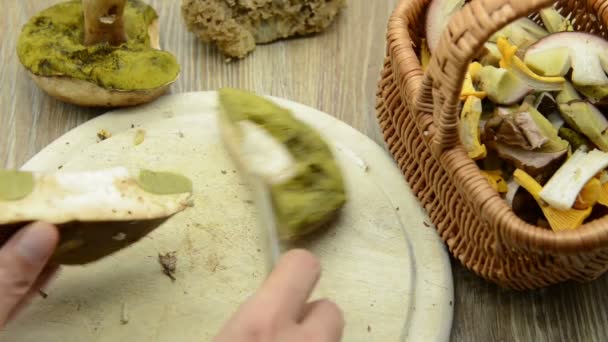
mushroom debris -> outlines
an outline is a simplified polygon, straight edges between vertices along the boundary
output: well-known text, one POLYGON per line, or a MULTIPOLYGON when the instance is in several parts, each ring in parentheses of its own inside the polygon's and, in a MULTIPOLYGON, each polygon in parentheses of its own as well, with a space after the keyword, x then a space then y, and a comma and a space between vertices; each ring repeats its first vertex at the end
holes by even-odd
POLYGON ((133 105, 149 102, 162 95, 179 75, 180 67, 173 55, 160 50, 158 16, 154 9, 140 0, 76 0, 59 3, 42 11, 30 19, 23 27, 17 46, 18 57, 35 83, 50 95, 60 100, 77 105, 111 107, 133 105))
MULTIPOLYGON (((576 229, 585 222, 608 212, 608 110, 608 42, 602 37, 582 32, 575 32, 571 22, 552 6, 539 11, 540 24, 526 18, 515 21, 494 34, 484 45, 483 51, 469 65, 461 92, 462 106, 459 123, 459 132, 462 144, 470 156, 479 166, 482 174, 496 191, 503 196, 516 214, 529 223, 559 231, 576 229)), ((427 13, 426 36, 420 49, 420 57, 423 68, 427 67, 438 44, 441 33, 451 16, 464 6, 465 0, 433 0, 427 13)))

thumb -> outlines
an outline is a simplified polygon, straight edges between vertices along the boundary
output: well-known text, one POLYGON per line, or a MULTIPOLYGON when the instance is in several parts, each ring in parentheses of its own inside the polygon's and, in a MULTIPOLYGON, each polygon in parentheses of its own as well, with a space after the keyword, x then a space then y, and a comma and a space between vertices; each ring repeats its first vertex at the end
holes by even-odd
POLYGON ((59 239, 59 235, 57 229, 53 226, 49 224, 38 222, 25 227, 13 236, 4 246, 0 247, 0 327, 4 326, 13 310, 26 296, 46 265, 56 246, 59 239))

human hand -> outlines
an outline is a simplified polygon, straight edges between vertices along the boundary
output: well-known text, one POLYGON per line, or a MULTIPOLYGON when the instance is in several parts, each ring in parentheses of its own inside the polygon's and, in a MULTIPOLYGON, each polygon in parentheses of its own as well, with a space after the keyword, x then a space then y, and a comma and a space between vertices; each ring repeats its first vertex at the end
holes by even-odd
POLYGON ((292 250, 284 255, 272 273, 255 295, 242 305, 238 311, 228 322, 216 338, 214 342, 315 342, 337 342, 341 340, 344 324, 341 310, 333 303, 327 300, 320 300, 308 303, 309 298, 319 279, 321 270, 319 261, 310 253, 302 250, 292 250))
POLYGON ((57 228, 49 224, 38 222, 27 226, 21 229, 2 246, 0 246, 0 329, 16 315, 49 280, 56 271, 58 267, 47 267, 47 263, 54 251, 59 239, 59 234, 57 228))

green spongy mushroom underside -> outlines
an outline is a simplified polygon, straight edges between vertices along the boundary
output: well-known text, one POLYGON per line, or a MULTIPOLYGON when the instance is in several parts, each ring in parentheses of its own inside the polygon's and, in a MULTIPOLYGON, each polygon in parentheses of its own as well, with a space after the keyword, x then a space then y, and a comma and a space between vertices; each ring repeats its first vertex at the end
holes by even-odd
POLYGON ((100 44, 89 46, 84 46, 84 18, 81 0, 74 0, 57 4, 44 10, 31 18, 23 28, 17 46, 17 53, 22 64, 35 75, 46 77, 67 77, 91 82, 105 89, 123 91, 150 90, 164 86, 176 80, 181 68, 172 54, 150 47, 149 27, 158 17, 153 8, 139 0, 128 0, 123 14, 128 41, 118 46, 111 46, 107 44, 100 44))
POLYGON ((244 120, 249 120, 267 131, 271 136, 284 145, 294 158, 296 163, 295 176, 282 183, 272 185, 271 190, 281 237, 291 239, 310 233, 334 218, 345 203, 347 198, 342 173, 329 147, 318 133, 306 124, 296 119, 289 110, 278 106, 272 102, 250 93, 234 89, 220 89, 219 96, 223 114, 233 123, 244 120))

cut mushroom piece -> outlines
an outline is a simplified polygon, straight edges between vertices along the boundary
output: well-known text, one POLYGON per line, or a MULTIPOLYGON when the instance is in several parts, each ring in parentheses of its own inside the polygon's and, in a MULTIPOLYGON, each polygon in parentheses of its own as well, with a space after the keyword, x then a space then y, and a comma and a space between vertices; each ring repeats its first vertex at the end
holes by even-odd
POLYGON ((494 103, 502 105, 510 105, 518 103, 527 95, 534 91, 526 82, 508 70, 491 66, 485 66, 478 71, 477 78, 479 89, 486 93, 489 99, 493 101, 494 103))
POLYGON ((546 30, 528 18, 521 18, 506 26, 494 34, 488 41, 495 43, 501 38, 507 39, 514 45, 518 46, 521 53, 524 53, 528 47, 549 34, 546 30))
POLYGON ((484 65, 489 65, 499 67, 499 61, 501 60, 502 56, 496 44, 497 43, 486 42, 484 46, 483 52, 479 58, 480 63, 484 65))
POLYGON ((47 8, 31 18, 23 28, 17 46, 18 57, 34 82, 48 94, 62 101, 78 105, 108 107, 135 105, 151 101, 165 93, 168 88, 178 77, 180 68, 174 56, 167 52, 160 50, 159 37, 158 17, 153 8, 139 0, 86 0, 63 2, 47 8))
POLYGON ((585 136, 569 128, 565 127, 560 127, 558 132, 560 137, 565 140, 570 144, 572 152, 581 149, 584 151, 589 151, 593 145, 585 136))
POLYGON ((568 31, 575 31, 571 23, 568 19, 564 17, 553 7, 549 7, 538 11, 545 27, 550 33, 554 33, 568 31))
POLYGON ((539 194, 540 198, 551 206, 559 210, 568 210, 572 208, 579 194, 585 185, 597 174, 608 166, 608 153, 593 149, 589 153, 578 150, 568 159, 550 179, 539 194))
POLYGON ((527 113, 522 115, 519 124, 513 119, 513 131, 519 132, 520 139, 516 141, 512 139, 504 139, 492 134, 492 128, 486 124, 485 143, 489 148, 497 153, 500 158, 511 163, 515 167, 523 170, 532 175, 545 177, 552 174, 561 164, 567 156, 569 144, 558 136, 557 130, 553 127, 550 121, 528 104, 523 104, 514 112, 510 110, 502 114, 498 113, 494 115, 504 123, 512 119, 519 113, 527 113), (527 143, 524 149, 521 143, 527 143))
POLYGON ((136 242, 166 221, 167 219, 191 205, 192 184, 188 178, 175 173, 157 172, 142 170, 139 176, 132 176, 125 167, 114 168, 94 171, 47 173, 36 173, 17 171, 0 171, 0 223, 0 245, 10 237, 20 226, 33 221, 44 221, 57 225, 60 230, 60 242, 51 262, 61 264, 84 264, 98 260, 136 242))
POLYGON ((516 54, 518 47, 509 43, 507 39, 503 38, 498 38, 497 45, 502 54, 502 58, 500 62, 501 67, 513 72, 513 74, 525 81, 528 85, 528 86, 536 91, 560 91, 566 81, 563 77, 548 77, 539 75, 532 71, 527 66, 516 54))
POLYGON ((485 92, 477 90, 474 84, 474 80, 477 76, 478 73, 482 66, 479 63, 475 62, 470 64, 464 80, 462 89, 460 97, 462 101, 466 101, 469 96, 474 96, 478 98, 483 100, 487 95, 485 92))
POLYGON ((514 173, 513 176, 516 182, 522 187, 527 190, 530 195, 536 200, 547 220, 550 226, 553 231, 562 231, 575 229, 582 225, 585 219, 588 218, 592 211, 592 207, 582 210, 580 210, 569 208, 565 210, 560 210, 549 205, 541 198, 540 194, 544 189, 535 179, 522 170, 517 169, 514 173))
POLYGON ((541 148, 544 145, 551 139, 545 135, 542 130, 533 119, 529 112, 518 112, 510 115, 498 115, 493 117, 486 123, 485 128, 486 135, 490 136, 499 141, 511 146, 519 147, 529 151, 541 148))
POLYGON ((427 11, 426 22, 426 37, 429 48, 431 52, 435 52, 436 49, 439 43, 440 37, 452 16, 464 6, 465 0, 433 0, 429 6, 427 11))
MULTIPOLYGON (((548 36, 540 40, 528 49, 526 53, 525 61, 532 60, 539 60, 538 54, 542 54, 546 55, 549 51, 556 51, 559 49, 568 49, 572 71, 572 82, 577 86, 604 86, 608 85, 608 78, 605 72, 608 72, 605 54, 608 49, 608 41, 598 36, 582 32, 560 32, 548 36)), ((543 70, 543 74, 547 74, 550 69, 554 68, 554 61, 547 62, 545 67, 541 64, 535 64, 535 68, 543 70)))
POLYGON ((474 96, 469 96, 465 102, 461 114, 461 119, 459 123, 460 138, 463 145, 467 151, 470 158, 477 160, 485 158, 487 154, 486 146, 480 143, 480 134, 479 123, 482 112, 482 100, 474 96))
POLYGON ((565 104, 566 104, 573 101, 578 101, 582 100, 582 98, 572 84, 568 82, 566 82, 563 87, 561 91, 557 94, 556 99, 558 105, 565 104))
POLYGON ((526 56, 525 63, 532 71, 540 75, 550 77, 563 77, 568 73, 571 67, 570 54, 570 50, 567 48, 557 48, 526 56))
POLYGON ((603 151, 608 151, 608 121, 604 115, 594 106, 590 103, 585 101, 575 101, 563 104, 560 104, 559 108, 563 118, 574 129, 584 135, 600 149, 603 151))
POLYGON ((293 240, 323 228, 339 214, 347 199, 345 187, 341 170, 330 148, 321 136, 312 128, 294 117, 290 111, 266 99, 247 92, 235 89, 221 89, 219 93, 220 109, 220 126, 223 140, 231 156, 243 172, 249 175, 255 173, 269 185, 277 221, 279 237, 283 240, 293 240))
POLYGON ((511 163, 517 168, 521 169, 534 176, 544 176, 553 172, 558 168, 567 157, 568 149, 566 148, 561 151, 552 152, 544 151, 530 151, 517 147, 511 146, 501 142, 495 141, 491 142, 487 142, 486 145, 497 153, 499 157, 511 163))
POLYGON ((576 89, 588 99, 591 103, 599 105, 608 105, 608 85, 604 86, 577 86, 576 89))
POLYGON ((481 170, 481 174, 487 179, 491 187, 495 190, 500 193, 507 193, 509 189, 507 184, 502 175, 502 170, 481 170))
POLYGON ((601 190, 601 183, 597 178, 593 178, 587 182, 578 195, 573 205, 573 209, 577 209, 582 210, 593 207, 598 201, 600 196, 601 190))

